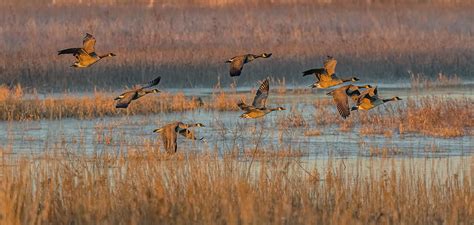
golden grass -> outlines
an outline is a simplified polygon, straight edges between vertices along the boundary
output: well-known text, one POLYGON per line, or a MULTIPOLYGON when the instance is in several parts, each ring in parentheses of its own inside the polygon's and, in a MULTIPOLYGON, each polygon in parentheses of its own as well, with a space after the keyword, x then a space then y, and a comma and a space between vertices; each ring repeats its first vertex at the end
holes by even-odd
MULTIPOLYGON (((16 225, 37 224, 195 224, 414 224, 472 224, 474 216, 474 198, 469 173, 458 173, 441 176, 444 165, 431 172, 423 171, 423 167, 408 159, 399 166, 378 167, 376 163, 370 163, 370 169, 358 164, 347 167, 340 162, 332 164, 329 158, 326 169, 306 167, 302 163, 292 159, 284 160, 278 157, 257 162, 248 174, 250 162, 226 158, 220 159, 214 154, 178 154, 171 157, 165 154, 160 154, 151 149, 143 150, 133 155, 120 155, 104 154, 93 156, 78 154, 25 156, 3 157, 0 184, 0 224, 16 225)), ((395 160, 386 160, 388 166, 395 160)))
POLYGON ((22 95, 21 86, 18 85, 11 90, 4 86, 0 86, 0 120, 25 120, 56 119, 71 118, 86 119, 109 116, 149 114, 164 112, 177 112, 200 109, 213 110, 238 110, 237 103, 239 99, 244 98, 243 95, 229 95, 222 91, 217 91, 208 98, 202 101, 197 97, 188 97, 181 93, 172 94, 168 93, 150 94, 132 102, 127 109, 116 109, 115 106, 114 96, 109 93, 99 92, 95 92, 90 96, 75 96, 64 94, 58 97, 51 97, 41 98, 36 94, 29 96, 22 95))
POLYGON ((388 103, 378 107, 369 111, 352 111, 351 115, 348 119, 344 120, 340 117, 333 105, 322 106, 327 103, 325 100, 315 101, 315 110, 313 117, 317 125, 324 126, 338 125, 341 132, 346 132, 353 131, 354 128, 358 128, 361 135, 383 135, 387 137, 392 137, 395 133, 402 136, 406 133, 416 133, 430 136, 447 138, 471 135, 474 128, 474 121, 470 118, 474 118, 474 112, 472 109, 473 100, 469 97, 461 97, 457 98, 447 97, 432 96, 430 97, 410 97, 401 101, 388 103))

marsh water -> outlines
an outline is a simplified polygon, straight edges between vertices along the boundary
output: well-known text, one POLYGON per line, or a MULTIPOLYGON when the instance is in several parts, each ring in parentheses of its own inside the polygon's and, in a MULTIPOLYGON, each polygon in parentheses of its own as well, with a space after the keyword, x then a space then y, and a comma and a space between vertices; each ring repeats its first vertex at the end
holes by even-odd
MULTIPOLYGON (((286 111, 274 112, 261 119, 251 120, 239 118, 241 111, 217 111, 201 110, 118 117, 108 117, 85 120, 72 119, 8 122, 0 122, 0 147, 7 149, 14 153, 40 153, 46 151, 59 151, 63 149, 82 152, 99 152, 139 150, 146 146, 150 149, 160 149, 161 141, 160 136, 152 132, 156 128, 173 121, 182 121, 188 123, 201 122, 207 127, 194 129, 198 137, 205 138, 201 141, 193 141, 178 137, 178 151, 216 151, 220 153, 258 149, 269 151, 298 151, 303 153, 299 156, 313 159, 331 157, 349 158, 358 156, 367 157, 377 155, 383 150, 390 157, 431 157, 472 156, 474 147, 472 132, 462 137, 450 138, 437 138, 414 133, 400 135, 396 131, 389 135, 362 135, 357 127, 343 132, 338 125, 329 125, 321 126, 313 122, 315 107, 313 101, 317 98, 330 98, 325 95, 326 91, 316 91, 297 94, 288 90, 286 94, 271 93, 267 104, 287 107, 286 111), (295 111, 301 112, 305 120, 304 126, 286 126, 284 118, 295 111)), ((455 98, 463 97, 474 98, 472 85, 450 88, 422 89, 396 88, 391 85, 380 86, 379 92, 385 97, 397 95, 403 99, 414 96, 439 96, 455 98)), ((192 90, 178 90, 205 98, 213 91, 208 89, 194 89, 192 90)), ((139 100, 131 104, 141 104, 139 100)), ((391 102, 394 106, 399 103, 391 102)))

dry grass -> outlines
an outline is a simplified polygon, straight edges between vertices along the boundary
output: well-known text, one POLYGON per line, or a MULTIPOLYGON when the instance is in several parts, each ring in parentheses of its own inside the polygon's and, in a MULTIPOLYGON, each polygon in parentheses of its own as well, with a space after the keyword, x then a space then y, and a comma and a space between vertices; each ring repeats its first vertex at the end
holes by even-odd
POLYGON ((323 106, 327 100, 319 100, 315 102, 315 111, 313 118, 317 125, 326 126, 339 125, 341 131, 346 132, 353 131, 354 128, 359 128, 359 132, 364 135, 383 135, 386 137, 391 137, 396 133, 402 136, 406 133, 417 133, 429 136, 449 138, 462 136, 471 135, 474 125, 472 118, 474 118, 474 110, 472 110, 473 100, 469 97, 461 97, 457 98, 433 96, 431 97, 412 97, 395 103, 391 102, 369 111, 353 111, 348 119, 344 120, 338 114, 333 105, 323 106))
POLYGON ((319 136, 323 134, 324 133, 320 130, 308 130, 304 132, 304 135, 307 136, 319 136))
POLYGON ((437 87, 456 86, 462 84, 461 78, 456 75, 448 75, 441 73, 440 73, 433 79, 425 75, 421 74, 416 74, 410 73, 411 75, 411 83, 410 81, 411 88, 433 88, 437 87))
POLYGON ((200 109, 213 110, 238 110, 237 103, 239 99, 244 98, 243 95, 230 95, 218 90, 212 95, 201 102, 198 97, 188 97, 181 93, 160 93, 155 95, 151 94, 143 97, 131 103, 128 109, 116 109, 115 106, 114 96, 109 93, 99 92, 95 92, 90 96, 77 96, 65 94, 58 96, 41 98, 36 94, 26 96, 22 94, 22 87, 18 85, 11 90, 4 86, 0 86, 0 120, 25 120, 56 119, 71 118, 86 119, 109 116, 132 115, 150 114, 162 112, 177 112, 200 109))
MULTIPOLYGON (((352 132, 356 127, 361 135, 383 135, 390 138, 396 133, 402 136, 406 133, 417 133, 430 136, 447 138, 471 135, 474 128, 474 112, 472 108, 473 100, 469 97, 425 97, 416 96, 394 103, 389 103, 369 111, 352 112, 348 119, 343 120, 337 112, 332 99, 328 98, 318 98, 313 101, 314 112, 310 118, 304 108, 299 108, 298 102, 284 102, 288 104, 294 104, 287 111, 285 115, 277 117, 276 125, 283 129, 303 127, 307 128, 313 123, 320 127, 339 126, 340 132, 352 132)), ((144 115, 165 112, 179 112, 198 109, 224 111, 238 111, 237 102, 241 99, 249 103, 248 98, 252 98, 255 93, 238 94, 234 91, 226 92, 217 86, 212 94, 207 97, 202 97, 202 103, 195 97, 188 97, 181 93, 174 94, 164 93, 146 96, 132 103, 127 110, 119 110, 114 107, 113 95, 96 91, 92 96, 79 97, 65 94, 59 97, 53 97, 39 98, 38 95, 24 96, 20 85, 12 89, 0 87, 0 120, 30 120, 71 118, 86 119, 109 116, 138 115, 144 115)))
MULTIPOLYGON (((474 217, 474 199, 469 174, 459 173, 440 176, 442 169, 428 172, 409 160, 401 164, 400 168, 393 166, 380 167, 372 162, 369 170, 357 164, 348 168, 340 163, 332 164, 329 159, 327 169, 305 168, 299 161, 273 158, 257 162, 249 174, 249 163, 226 158, 220 159, 213 154, 178 154, 172 157, 157 153, 152 149, 142 150, 132 155, 118 154, 103 154, 95 156, 69 153, 63 156, 43 154, 36 156, 3 157, 0 184, 0 224, 16 225, 23 224, 154 224, 158 223, 169 224, 458 224, 472 224, 474 217), (379 170, 385 168, 384 173, 379 170)), ((388 166, 394 162, 387 159, 388 166)))
POLYGON ((228 65, 223 63, 228 58, 241 53, 269 51, 275 53, 270 59, 257 61, 247 66, 239 80, 239 85, 252 85, 256 79, 261 79, 269 75, 288 84, 305 83, 306 78, 299 76, 303 70, 320 65, 327 54, 333 55, 339 60, 338 73, 342 75, 356 74, 363 80, 380 81, 390 79, 410 81, 408 70, 434 77, 441 71, 447 74, 457 74, 463 78, 469 78, 474 70, 472 62, 474 45, 471 16, 473 5, 467 1, 431 1, 428 6, 425 1, 382 2, 376 1, 299 1, 246 1, 238 3, 234 1, 185 1, 181 4, 171 4, 166 1, 156 1, 155 7, 148 7, 149 1, 103 1, 94 7, 86 0, 81 4, 76 1, 40 1, 2 1, 8 7, 0 7, 0 67, 0 83, 18 83, 44 91, 85 90, 118 88, 143 82, 161 74, 164 87, 212 87, 220 76, 225 86, 233 81, 228 77, 228 65), (73 60, 72 56, 57 56, 56 51, 62 48, 78 46, 85 32, 93 33, 97 38, 97 49, 98 53, 111 51, 119 55, 99 63, 88 69, 76 70, 69 67, 73 60), (241 18, 245 23, 235 23, 235 18, 241 18))

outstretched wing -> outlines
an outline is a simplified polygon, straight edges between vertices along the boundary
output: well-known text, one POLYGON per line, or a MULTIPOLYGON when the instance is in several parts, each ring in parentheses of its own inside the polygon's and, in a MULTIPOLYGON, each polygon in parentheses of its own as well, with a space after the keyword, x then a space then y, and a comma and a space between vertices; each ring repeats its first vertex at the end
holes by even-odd
POLYGON ((127 108, 128 106, 134 98, 136 96, 137 92, 138 91, 128 91, 118 96, 115 100, 118 100, 116 104, 116 108, 127 108))
POLYGON ((91 61, 95 61, 96 59, 94 58, 88 53, 83 49, 79 49, 77 53, 73 55, 77 58, 75 59, 79 60, 81 62, 91 61))
POLYGON ((248 105, 241 100, 237 103, 237 104, 240 109, 244 111, 247 111, 251 109, 252 108, 254 107, 249 105, 248 105))
POLYGON ((168 126, 166 127, 165 127, 161 135, 162 137, 163 144, 165 148, 168 153, 173 153, 177 151, 177 134, 174 128, 176 127, 172 126, 168 126))
POLYGON ((83 48, 87 53, 91 53, 95 51, 95 46, 96 40, 91 34, 87 33, 83 40, 83 48))
POLYGON ((244 57, 242 56, 237 56, 236 58, 235 56, 231 63, 230 68, 230 75, 231 77, 238 76, 240 75, 243 68, 244 62, 244 57))
POLYGON ((348 117, 350 115, 350 111, 348 101, 348 97, 345 91, 347 89, 342 88, 338 88, 332 92, 333 99, 336 105, 337 109, 339 113, 344 119, 348 117))
POLYGON ((68 48, 70 49, 66 49, 60 50, 58 51, 58 55, 65 54, 78 54, 81 49, 79 48, 68 48))
POLYGON ((367 89, 369 94, 370 94, 371 97, 375 97, 378 96, 378 91, 377 87, 373 87, 375 88, 371 88, 367 89))
POLYGON ((141 87, 144 88, 148 88, 159 84, 160 80, 161 80, 161 76, 158 76, 158 77, 153 80, 152 80, 147 83, 142 85, 141 87))
POLYGON ((369 92, 365 92, 365 90, 359 97, 357 101, 357 105, 360 105, 364 103, 365 102, 370 103, 375 101, 379 98, 378 97, 377 95, 373 95, 369 92))
POLYGON ((265 108, 266 106, 266 102, 269 92, 269 80, 267 79, 265 79, 260 86, 257 92, 253 102, 252 105, 253 106, 257 108, 265 108))
POLYGON ((328 56, 328 57, 324 62, 324 67, 328 75, 333 75, 335 72, 335 70, 337 62, 333 57, 328 56))
POLYGON ((303 72, 303 76, 311 75, 314 74, 318 82, 319 81, 321 80, 321 75, 326 73, 325 69, 323 68, 316 68, 318 69, 313 69, 307 70, 303 72))
POLYGON ((357 104, 360 104, 364 98, 370 101, 374 101, 378 98, 378 94, 377 87, 372 87, 374 88, 369 88, 363 91, 360 95, 357 101, 357 104))

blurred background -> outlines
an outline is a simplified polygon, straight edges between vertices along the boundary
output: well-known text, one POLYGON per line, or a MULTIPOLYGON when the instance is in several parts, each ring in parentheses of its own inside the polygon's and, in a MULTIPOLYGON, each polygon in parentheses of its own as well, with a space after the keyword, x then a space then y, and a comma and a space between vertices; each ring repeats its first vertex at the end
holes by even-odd
POLYGON ((0 6, 0 83, 10 85, 20 84, 27 90, 46 92, 105 90, 115 90, 151 79, 161 74, 163 87, 180 88, 213 87, 219 82, 225 86, 234 81, 228 75, 229 65, 223 62, 236 55, 251 53, 272 52, 273 56, 269 59, 255 61, 245 66, 242 75, 238 79, 238 86, 253 86, 256 80, 269 76, 279 80, 284 80, 287 85, 310 85, 313 81, 312 77, 302 77, 301 71, 320 66, 327 55, 331 55, 338 59, 337 73, 342 77, 356 75, 364 81, 383 83, 409 83, 414 76, 432 78, 442 75, 456 76, 465 81, 472 81, 474 69, 474 0, 348 0, 183 0, 179 1, 163 0, 116 0, 112 1, 66 0, 2 0, 0 6), (86 32, 93 34, 97 39, 96 50, 99 54, 114 52, 118 56, 106 59, 86 69, 76 69, 68 67, 74 62, 73 56, 58 56, 57 51, 64 48, 79 47, 86 32))

